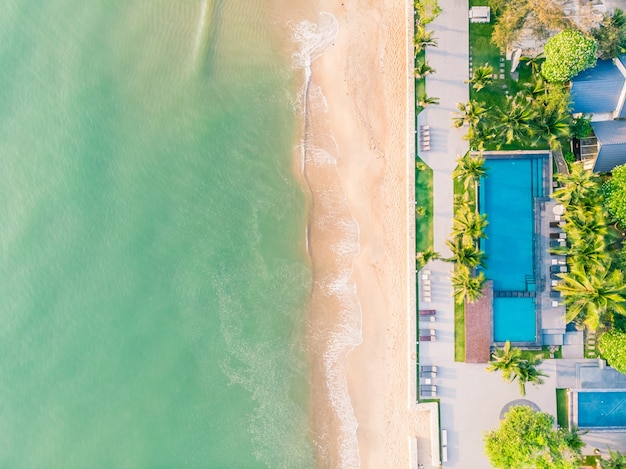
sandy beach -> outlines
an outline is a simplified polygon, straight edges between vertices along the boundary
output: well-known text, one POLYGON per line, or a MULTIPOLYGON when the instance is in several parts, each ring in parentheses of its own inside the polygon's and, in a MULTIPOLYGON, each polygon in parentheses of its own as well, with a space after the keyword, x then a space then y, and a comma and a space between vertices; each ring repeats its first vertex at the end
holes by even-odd
POLYGON ((320 455, 320 467, 407 468, 409 459, 408 438, 425 425, 427 416, 412 413, 415 396, 410 396, 409 366, 414 349, 408 345, 415 339, 409 332, 415 308, 409 282, 414 285, 412 239, 413 201, 412 184, 413 156, 407 142, 412 134, 411 99, 407 99, 412 60, 407 47, 407 5, 399 1, 370 2, 320 0, 320 11, 328 11, 338 20, 338 32, 333 44, 312 64, 311 95, 315 96, 318 85, 325 99, 323 104, 311 104, 305 175, 311 189, 312 207, 309 240, 315 279, 311 303, 310 334, 319 341, 311 352, 313 391, 312 411, 316 448, 320 455), (350 402, 343 401, 342 391, 349 393, 350 402), (356 427, 356 442, 349 437, 356 427), (331 283, 342 290, 328 288, 331 283))

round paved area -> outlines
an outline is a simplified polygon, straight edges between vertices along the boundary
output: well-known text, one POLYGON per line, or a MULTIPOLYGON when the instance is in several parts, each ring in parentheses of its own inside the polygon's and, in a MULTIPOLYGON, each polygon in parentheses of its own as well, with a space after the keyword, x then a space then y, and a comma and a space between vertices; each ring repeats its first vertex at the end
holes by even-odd
POLYGON ((508 402, 502 409, 500 415, 500 420, 504 419, 505 415, 511 407, 518 406, 525 406, 529 407, 535 411, 540 411, 540 409, 534 402, 524 399, 518 399, 508 402))

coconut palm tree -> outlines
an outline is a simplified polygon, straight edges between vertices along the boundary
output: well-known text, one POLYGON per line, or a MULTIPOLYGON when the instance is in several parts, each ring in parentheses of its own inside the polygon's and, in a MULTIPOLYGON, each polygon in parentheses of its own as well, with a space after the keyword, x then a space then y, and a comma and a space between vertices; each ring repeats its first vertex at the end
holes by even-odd
POLYGON ((416 259, 419 269, 426 265, 429 261, 439 259, 440 257, 439 253, 430 248, 429 248, 424 251, 418 252, 416 255, 416 259))
POLYGON ((421 61, 416 65, 415 70, 415 78, 420 79, 424 78, 428 75, 436 72, 436 70, 432 67, 430 65, 427 61, 421 61))
POLYGON ((452 174, 454 178, 463 183, 466 188, 468 188, 473 184, 474 184, 482 177, 486 176, 486 169, 484 165, 486 159, 480 154, 472 154, 471 152, 467 152, 456 160, 457 166, 452 174))
POLYGON ((452 236, 456 238, 461 238, 463 244, 471 244, 477 239, 486 237, 485 231, 484 231, 488 223, 486 214, 481 214, 474 210, 469 209, 469 207, 464 207, 457 211, 453 220, 453 227, 452 236))
POLYGON ((596 237, 584 238, 582 237, 569 240, 569 245, 564 253, 570 256, 570 261, 571 265, 582 264, 586 265, 590 269, 605 269, 610 259, 603 237, 597 236, 596 237))
POLYGON ((566 322, 576 321, 583 324, 591 330, 596 330, 602 320, 606 318, 607 313, 611 312, 626 315, 626 286, 623 281, 623 276, 621 270, 611 270, 609 265, 601 269, 587 269, 584 264, 573 264, 571 268, 571 272, 562 276, 563 281, 558 284, 555 288, 560 291, 567 307, 566 312, 566 322))
POLYGON ((416 56, 420 52, 426 47, 435 47, 437 44, 437 40, 433 37, 434 31, 426 31, 423 25, 419 25, 416 29, 414 37, 414 47, 416 56))
POLYGON ((534 57, 524 57, 520 58, 520 61, 524 61, 527 66, 531 67, 531 74, 534 76, 539 76, 539 72, 541 63, 545 57, 542 53, 534 57))
POLYGON ((446 244, 452 252, 452 257, 445 259, 450 262, 455 262, 458 264, 463 265, 471 269, 478 267, 485 267, 486 254, 476 247, 474 243, 466 244, 464 243, 462 238, 454 238, 454 241, 446 240, 446 244))
POLYGON ((572 164, 570 170, 570 174, 564 174, 560 173, 556 175, 556 180, 564 185, 553 192, 553 196, 562 204, 567 207, 571 204, 575 206, 579 205, 587 199, 594 199, 598 196, 599 183, 599 179, 597 175, 591 171, 584 169, 582 165, 578 164, 572 164))
POLYGON ((517 371, 517 379, 521 395, 525 397, 526 389, 526 384, 529 383, 535 385, 539 385, 544 383, 542 378, 548 376, 537 368, 542 362, 539 354, 535 356, 522 361, 517 371))
POLYGON ((439 104, 440 99, 437 97, 430 97, 425 93, 423 93, 423 94, 419 96, 416 105, 419 108, 424 108, 432 104, 439 104))
POLYGON ((519 370, 520 364, 523 360, 521 350, 515 347, 512 347, 510 341, 506 341, 504 347, 501 349, 496 346, 495 350, 492 354, 492 358, 486 371, 494 372, 498 371, 502 372, 503 379, 510 382, 514 380, 519 370))
POLYGON ((601 469, 626 469, 626 455, 624 455, 620 452, 616 450, 612 450, 611 448, 607 448, 609 453, 609 458, 607 459, 603 458, 599 460, 601 469))
POLYGON ((572 118, 570 114, 565 112, 561 112, 557 109, 547 110, 540 105, 536 119, 531 121, 531 130, 541 137, 547 137, 549 145, 553 148, 558 144, 559 138, 570 136, 572 118))
POLYGON ((473 277, 470 270, 466 265, 457 265, 450 279, 453 287, 453 294, 455 301, 459 304, 463 303, 466 299, 471 303, 475 301, 484 295, 483 290, 486 278, 482 271, 473 277))
POLYGON ((496 134, 504 143, 509 144, 514 141, 518 141, 522 142, 531 138, 534 134, 530 124, 537 115, 532 106, 532 100, 525 96, 523 92, 518 92, 514 97, 506 96, 505 105, 501 108, 496 108, 494 119, 495 124, 496 134))
POLYGON ((546 375, 537 368, 542 362, 539 355, 526 359, 522 358, 521 350, 515 347, 512 347, 510 341, 507 341, 502 349, 495 347, 490 364, 487 370, 491 372, 500 371, 505 381, 512 382, 517 380, 520 387, 520 392, 523 397, 525 394, 525 384, 529 383, 537 385, 543 383, 543 379, 546 375))
POLYGON ((488 85, 492 84, 493 80, 493 67, 487 63, 477 68, 474 72, 471 79, 465 82, 470 84, 474 90, 478 92, 488 85))
POLYGON ((482 118, 486 117, 489 108, 484 107, 484 104, 473 100, 466 103, 457 103, 457 107, 459 111, 453 118, 453 127, 460 128, 467 124, 471 128, 478 126, 482 118))

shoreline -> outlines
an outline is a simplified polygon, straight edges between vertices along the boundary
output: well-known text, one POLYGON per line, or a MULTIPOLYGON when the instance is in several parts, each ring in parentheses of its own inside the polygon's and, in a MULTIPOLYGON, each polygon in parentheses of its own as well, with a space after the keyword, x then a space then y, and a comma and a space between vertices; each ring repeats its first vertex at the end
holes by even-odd
POLYGON ((413 194, 410 188, 409 142, 410 88, 407 37, 407 4, 385 0, 384 4, 364 7, 354 0, 346 0, 342 3, 319 0, 319 11, 332 13, 340 25, 334 43, 312 62, 312 85, 319 86, 322 95, 310 121, 314 155, 307 157, 304 173, 311 195, 308 235, 314 282, 310 306, 309 331, 311 378, 311 419, 318 467, 407 467, 409 459, 408 437, 415 436, 414 406, 416 396, 410 396, 409 368, 411 315, 409 310, 416 304, 410 289, 411 232, 413 194), (334 278, 334 287, 344 290, 329 292, 327 279, 334 278), (351 217, 357 226, 348 226, 351 217), (319 151, 335 147, 335 152, 319 151), (329 218, 342 221, 333 225, 329 218))

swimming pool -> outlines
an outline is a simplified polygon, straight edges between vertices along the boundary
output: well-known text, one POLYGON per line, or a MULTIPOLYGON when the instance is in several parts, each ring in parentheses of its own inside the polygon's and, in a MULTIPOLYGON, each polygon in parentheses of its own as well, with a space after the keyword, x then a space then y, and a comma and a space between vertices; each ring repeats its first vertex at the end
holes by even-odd
POLYGON ((573 416, 572 423, 579 428, 595 429, 596 430, 622 428, 626 427, 626 390, 578 390, 572 392, 573 406, 572 404, 573 416))
POLYGON ((487 155, 487 176, 481 180, 479 192, 479 208, 481 213, 486 213, 489 221, 486 231, 487 238, 480 243, 487 256, 487 266, 484 270, 485 276, 493 281, 494 298, 493 311, 494 342, 507 341, 533 343, 537 342, 538 330, 536 308, 534 294, 535 289, 534 266, 535 198, 544 196, 543 181, 543 166, 546 154, 531 154, 518 156, 496 157, 487 155))

